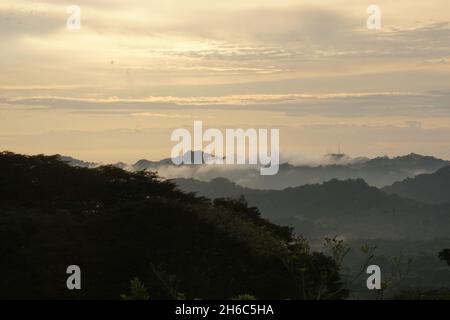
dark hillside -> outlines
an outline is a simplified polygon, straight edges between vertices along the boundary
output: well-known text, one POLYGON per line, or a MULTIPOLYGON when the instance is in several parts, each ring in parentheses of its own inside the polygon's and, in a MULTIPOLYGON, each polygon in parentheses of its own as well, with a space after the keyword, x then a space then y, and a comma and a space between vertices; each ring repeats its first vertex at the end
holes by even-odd
POLYGON ((35 156, 29 157, 4 152, 0 154, 0 267, 0 298, 107 298, 116 299, 127 290, 130 278, 138 277, 148 288, 152 299, 174 298, 173 291, 182 292, 189 298, 229 298, 246 292, 260 298, 312 298, 320 286, 321 297, 338 298, 346 296, 341 287, 337 267, 333 260, 319 253, 312 253, 306 250, 299 253, 298 247, 290 244, 292 237, 289 229, 276 226, 261 218, 256 208, 249 208, 243 200, 218 200, 213 202, 177 190, 172 182, 160 181, 154 173, 129 173, 113 167, 102 167, 94 169, 72 167, 60 161, 58 157, 35 156), (66 289, 66 268, 70 265, 79 265, 82 270, 82 291, 70 291, 66 289), (298 269, 302 269, 306 279, 304 291, 298 284, 298 269))

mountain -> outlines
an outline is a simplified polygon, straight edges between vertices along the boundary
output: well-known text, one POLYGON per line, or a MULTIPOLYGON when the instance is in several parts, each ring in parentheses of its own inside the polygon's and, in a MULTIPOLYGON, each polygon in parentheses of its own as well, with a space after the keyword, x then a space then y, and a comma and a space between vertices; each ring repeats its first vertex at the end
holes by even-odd
POLYGON ((96 163, 83 161, 69 156, 57 155, 58 159, 59 159, 65 163, 66 163, 71 166, 75 167, 88 168, 94 168, 99 166, 100 165, 96 163))
MULTIPOLYGON (((279 190, 303 185, 321 183, 334 179, 344 180, 349 179, 363 179, 370 185, 381 188, 405 179, 414 177, 419 174, 432 173, 443 167, 450 165, 450 162, 429 156, 424 156, 412 153, 408 155, 394 158, 382 157, 371 159, 363 157, 352 158, 344 154, 326 154, 317 164, 301 165, 294 165, 287 163, 281 164, 277 175, 271 176, 261 176, 258 165, 205 165, 203 160, 201 165, 189 164, 175 165, 173 161, 169 158, 158 161, 153 161, 142 159, 131 165, 120 163, 113 165, 119 168, 134 172, 139 171, 156 171, 162 176, 169 179, 176 178, 193 178, 203 181, 209 181, 216 178, 223 177, 242 186, 256 189, 279 190)), ((196 154, 200 159, 214 159, 214 156, 200 151, 191 151, 174 160, 191 159, 192 164, 196 154)), ((70 165, 90 168, 100 166, 100 164, 86 162, 68 157, 63 157, 70 165)))
POLYGON ((369 158, 365 157, 361 157, 353 158, 345 154, 341 153, 327 153, 322 159, 321 164, 324 165, 340 165, 357 164, 361 164, 370 160, 369 158))
POLYGON ((134 171, 140 171, 151 170, 152 168, 156 168, 161 165, 164 164, 170 164, 167 160, 167 162, 165 160, 157 161, 150 161, 145 159, 141 159, 131 166, 133 172, 134 171))
POLYGON ((262 299, 306 298, 321 297, 339 299, 347 296, 339 277, 339 267, 333 259, 321 253, 310 251, 304 242, 296 242, 289 228, 275 225, 260 217, 260 212, 241 201, 227 200, 210 201, 178 190, 173 183, 159 179, 154 173, 131 173, 112 166, 105 166, 91 169, 70 166, 58 156, 25 156, 4 152, 0 156, 0 274, 0 299, 116 299, 128 289, 130 279, 138 277, 148 289, 151 299, 175 299, 182 294, 187 298, 227 299, 242 294, 250 294, 262 299), (82 270, 82 290, 69 291, 66 287, 66 268, 71 265, 78 265, 82 270), (313 266, 320 266, 319 274, 313 266))
POLYGON ((260 176, 258 167, 249 165, 233 166, 226 165, 222 166, 208 166, 198 165, 175 167, 171 164, 159 165, 154 165, 149 168, 158 172, 166 178, 193 178, 204 181, 209 181, 215 178, 223 177, 242 186, 256 189, 281 190, 290 187, 321 183, 334 179, 344 180, 351 179, 363 179, 370 185, 380 188, 419 174, 432 173, 445 166, 450 165, 450 162, 432 157, 415 154, 392 158, 380 157, 372 159, 362 158, 351 158, 342 154, 329 154, 322 160, 320 165, 302 165, 298 166, 287 163, 281 164, 277 175, 271 176, 260 176))
POLYGON ((182 156, 177 157, 173 159, 169 158, 158 161, 151 161, 143 159, 138 161, 131 166, 134 171, 141 171, 145 170, 154 171, 163 166, 175 166, 173 167, 188 166, 195 165, 194 162, 196 158, 200 159, 201 164, 205 164, 207 161, 211 161, 215 159, 215 156, 201 151, 191 151, 187 152, 182 156), (187 164, 189 162, 192 164, 187 164))
POLYGON ((210 182, 202 182, 189 179, 178 179, 173 181, 183 190, 197 193, 211 198, 244 196, 250 205, 258 207, 264 217, 276 223, 295 227, 295 230, 308 238, 322 238, 326 236, 339 235, 355 239, 429 239, 448 236, 450 229, 450 205, 434 205, 421 203, 394 195, 390 195, 374 187, 370 186, 361 179, 341 181, 335 179, 321 184, 308 185, 280 190, 257 190, 244 188, 224 179, 215 179, 210 182))
POLYGON ((393 185, 383 188, 384 191, 390 194, 396 194, 403 197, 408 198, 427 203, 450 203, 450 166, 447 166, 431 174, 422 174, 413 178, 409 178, 403 181, 394 183, 393 185))
POLYGON ((410 153, 412 154, 392 158, 386 157, 378 157, 370 160, 363 163, 360 167, 367 169, 372 168, 380 170, 400 171, 407 172, 412 172, 416 175, 421 173, 434 172, 439 169, 445 166, 450 165, 450 161, 448 161, 429 156, 420 155, 415 153, 410 153))
POLYGON ((114 164, 112 164, 113 167, 118 168, 124 170, 130 170, 130 169, 129 165, 123 162, 118 162, 114 164))

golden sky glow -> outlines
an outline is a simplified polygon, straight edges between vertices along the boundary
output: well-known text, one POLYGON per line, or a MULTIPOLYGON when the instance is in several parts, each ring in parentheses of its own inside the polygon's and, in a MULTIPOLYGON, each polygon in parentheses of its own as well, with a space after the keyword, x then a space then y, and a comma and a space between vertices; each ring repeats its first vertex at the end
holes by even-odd
POLYGON ((281 129, 282 153, 320 155, 341 145, 351 155, 395 155, 416 151, 450 159, 450 2, 446 0, 405 0, 368 2, 357 0, 258 0, 124 1, 76 0, 70 3, 81 6, 81 29, 72 31, 66 28, 67 4, 61 1, 1 0, 0 5, 0 149, 26 153, 61 153, 93 161, 111 162, 166 158, 170 155, 170 132, 180 126, 190 128, 196 119, 212 127, 277 127, 281 129), (366 29, 367 7, 371 4, 378 4, 382 11, 382 29, 378 31, 366 29))

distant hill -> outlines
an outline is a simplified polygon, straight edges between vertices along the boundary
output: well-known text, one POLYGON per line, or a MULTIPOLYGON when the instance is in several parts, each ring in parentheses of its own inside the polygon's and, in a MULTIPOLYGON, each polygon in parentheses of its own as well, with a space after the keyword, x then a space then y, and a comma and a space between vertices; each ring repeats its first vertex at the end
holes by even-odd
POLYGON ((322 183, 334 179, 344 180, 351 179, 362 179, 370 185, 380 188, 419 174, 432 173, 443 167, 450 165, 450 162, 432 157, 413 154, 394 158, 380 157, 372 159, 360 158, 351 159, 347 156, 339 154, 335 155, 331 154, 324 158, 322 164, 316 165, 304 165, 296 166, 287 163, 280 165, 279 174, 272 176, 260 176, 258 167, 252 166, 196 166, 175 168, 171 165, 155 165, 149 168, 168 178, 193 178, 204 181, 209 181, 215 178, 223 177, 240 185, 255 189, 281 190, 286 188, 310 184, 322 183))
POLYGON ((323 157, 321 162, 320 163, 320 164, 325 165, 344 165, 362 163, 369 161, 370 159, 366 157, 363 157, 353 158, 345 154, 341 153, 328 153, 323 157))
POLYGON ((189 179, 178 179, 173 182, 178 184, 182 190, 196 192, 200 195, 213 198, 222 197, 235 197, 244 196, 250 205, 258 207, 264 216, 274 222, 295 227, 296 231, 310 238, 319 238, 336 234, 350 238, 373 239, 431 239, 437 237, 446 237, 450 231, 450 206, 424 204, 394 195, 389 195, 374 187, 367 185, 362 179, 342 181, 334 180, 321 184, 309 185, 279 190, 256 190, 244 188, 224 179, 215 179, 210 182, 202 182, 189 179))
POLYGON ((153 173, 132 173, 110 166, 91 169, 70 166, 58 156, 24 156, 3 152, 0 156, 0 285, 0 299, 61 299, 65 298, 84 299, 118 299, 120 294, 128 291, 129 280, 137 276, 148 289, 151 299, 175 299, 180 292, 187 298, 229 299, 240 294, 250 294, 263 299, 314 298, 319 291, 322 298, 344 298, 346 294, 339 277, 339 269, 335 261, 321 253, 311 252, 296 244, 289 228, 277 226, 261 218, 258 210, 240 201, 217 200, 213 202, 178 190, 173 183, 161 180, 153 173), (79 265, 82 270, 82 290, 69 291, 66 287, 66 268, 70 265, 79 265), (300 271, 307 280, 303 284, 299 282, 300 271), (319 265, 321 274, 312 267, 319 265), (301 271, 300 262, 307 272, 301 271))
POLYGON ((383 188, 383 191, 392 194, 396 194, 406 198, 408 198, 427 203, 450 203, 450 166, 447 166, 431 174, 425 174, 419 175, 413 178, 409 178, 403 181, 395 183, 391 186, 383 188))
POLYGON ((439 159, 431 156, 427 156, 411 153, 412 154, 392 158, 386 157, 378 157, 362 163, 361 167, 366 168, 386 169, 395 171, 400 170, 408 171, 413 171, 417 175, 424 171, 429 171, 433 172, 447 165, 450 165, 450 161, 439 159))
POLYGON ((176 167, 185 166, 190 166, 194 165, 196 157, 200 160, 203 165, 206 161, 210 161, 216 158, 213 155, 200 151, 191 151, 186 153, 182 156, 178 157, 174 159, 169 158, 158 161, 150 161, 143 159, 138 161, 131 166, 134 171, 139 171, 146 170, 153 171, 157 170, 162 166, 172 166, 176 167), (183 164, 189 162, 192 164, 183 164), (174 164, 179 163, 181 164, 174 164))
MULTIPOLYGON (((319 162, 306 165, 293 165, 288 163, 280 164, 279 174, 272 176, 261 176, 258 165, 241 165, 237 166, 229 165, 175 165, 170 158, 157 161, 142 159, 131 165, 120 163, 113 165, 120 168, 131 171, 155 171, 165 178, 193 178, 203 181, 209 181, 213 179, 222 177, 246 187, 257 189, 280 190, 287 188, 310 184, 322 183, 334 179, 344 180, 351 179, 363 179, 370 185, 381 188, 420 174, 433 173, 443 167, 450 165, 450 161, 444 160, 429 156, 425 156, 412 153, 405 156, 391 158, 387 157, 379 157, 371 159, 362 157, 352 158, 344 154, 327 154, 319 162)), ((100 165, 77 160, 69 157, 65 157, 70 165, 91 168, 100 165)), ((201 158, 214 159, 214 155, 204 154, 200 151, 186 153, 183 157, 188 158, 193 162, 195 154, 199 154, 201 158)))
POLYGON ((90 168, 94 168, 99 166, 100 165, 96 163, 83 161, 69 156, 57 155, 58 159, 59 159, 63 162, 66 163, 71 166, 75 167, 90 168))

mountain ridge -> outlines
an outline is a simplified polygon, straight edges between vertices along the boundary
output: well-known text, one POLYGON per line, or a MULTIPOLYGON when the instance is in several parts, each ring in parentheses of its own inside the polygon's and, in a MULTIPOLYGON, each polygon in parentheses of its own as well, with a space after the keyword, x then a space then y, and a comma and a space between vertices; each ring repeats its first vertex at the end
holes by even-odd
POLYGON ((446 166, 431 174, 422 174, 412 178, 408 178, 400 182, 396 182, 390 186, 382 188, 382 190, 391 194, 396 194, 403 197, 417 200, 423 202, 433 204, 437 204, 450 203, 450 166, 446 166))
MULTIPOLYGON (((390 158, 386 156, 369 159, 359 157, 349 161, 347 156, 343 154, 329 154, 323 164, 293 165, 287 162, 281 164, 278 175, 268 177, 259 175, 257 166, 245 165, 238 166, 220 165, 213 166, 199 165, 174 165, 171 159, 165 159, 158 161, 153 161, 142 159, 131 165, 118 164, 114 165, 131 171, 157 171, 162 176, 169 179, 174 178, 190 178, 194 177, 200 180, 209 181, 218 177, 224 177, 243 186, 255 189, 276 189, 280 190, 290 187, 325 182, 334 178, 342 180, 363 178, 368 184, 381 188, 402 180, 413 177, 419 174, 432 173, 445 166, 450 165, 450 161, 444 160, 431 156, 426 156, 413 153, 407 155, 390 158)), ((193 158, 194 151, 184 155, 193 158)), ((74 163, 79 166, 80 161, 74 163)))
POLYGON ((173 181, 183 190, 197 193, 198 195, 212 198, 223 197, 237 198, 242 196, 253 206, 258 207, 264 217, 278 224, 294 226, 298 232, 310 238, 321 238, 325 236, 331 236, 333 233, 352 238, 379 238, 394 239, 409 238, 428 239, 439 236, 444 237, 450 232, 450 205, 434 205, 419 202, 392 194, 388 194, 377 188, 369 185, 362 179, 340 181, 335 179, 319 184, 306 185, 295 187, 290 187, 283 190, 257 190, 242 187, 225 179, 217 179, 210 182, 196 181, 192 179, 177 179, 173 181))

